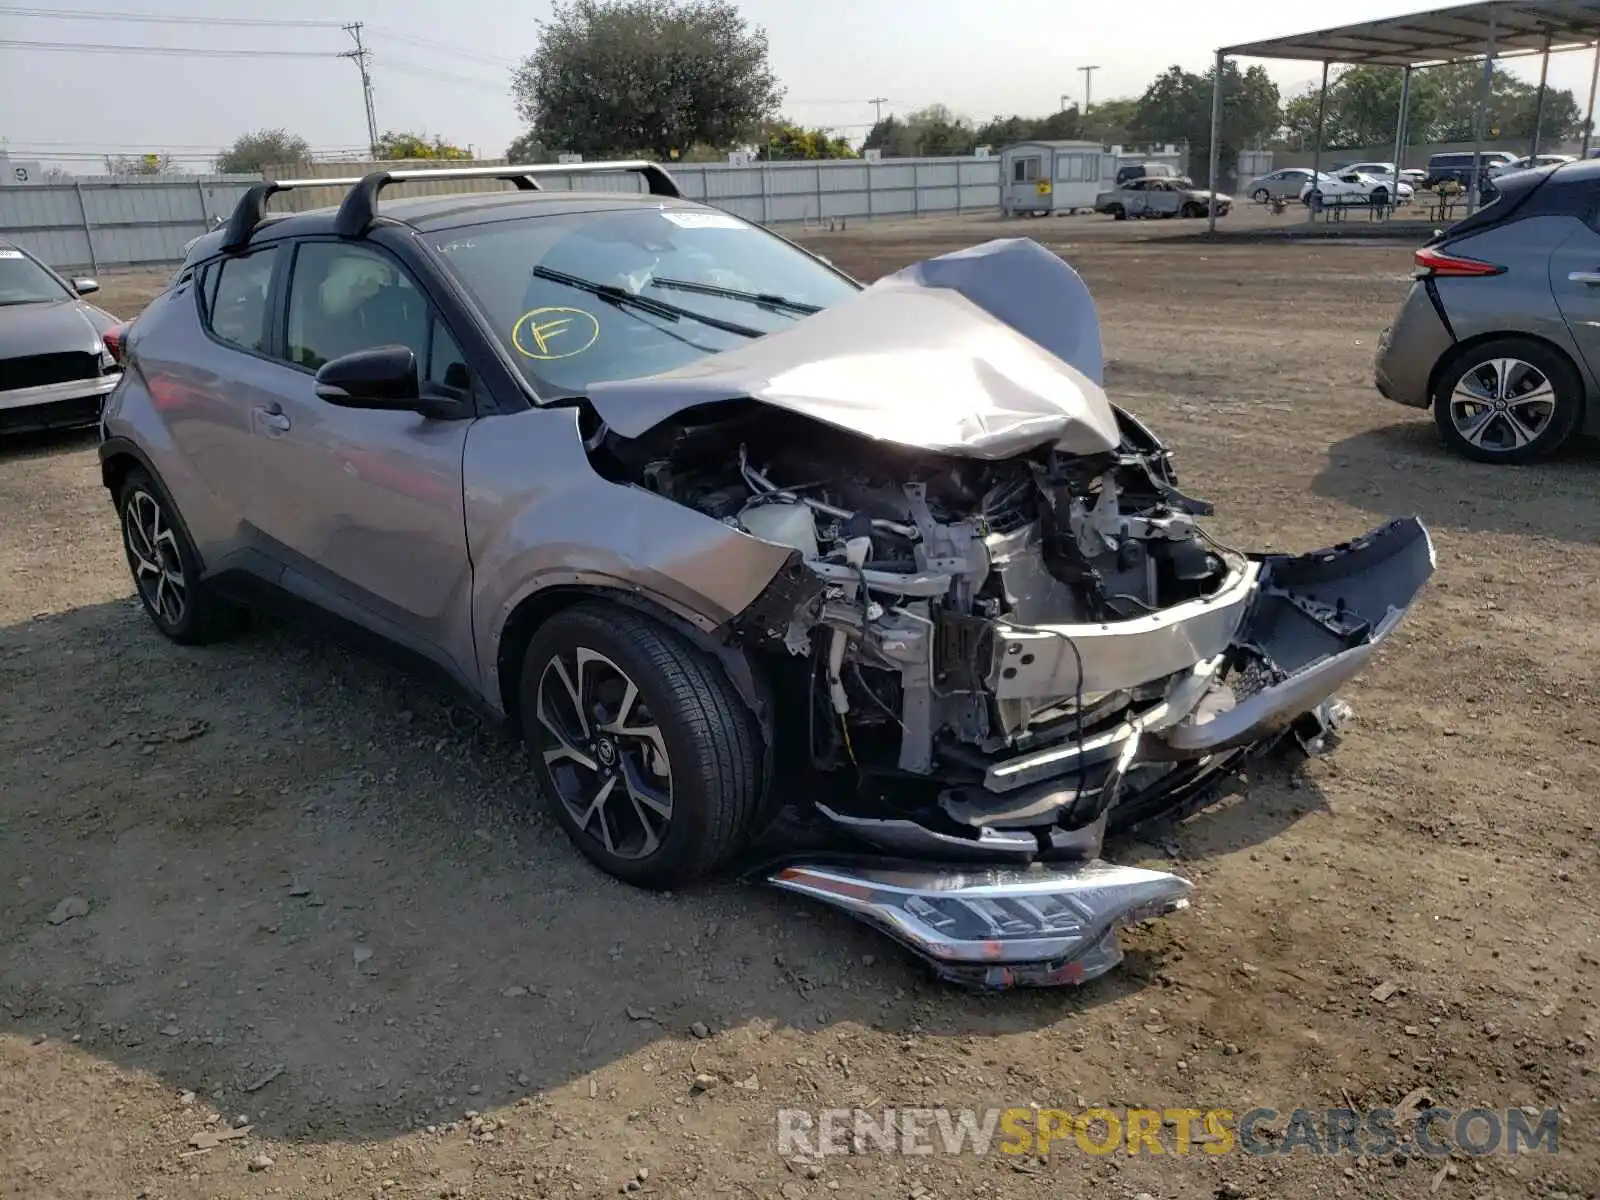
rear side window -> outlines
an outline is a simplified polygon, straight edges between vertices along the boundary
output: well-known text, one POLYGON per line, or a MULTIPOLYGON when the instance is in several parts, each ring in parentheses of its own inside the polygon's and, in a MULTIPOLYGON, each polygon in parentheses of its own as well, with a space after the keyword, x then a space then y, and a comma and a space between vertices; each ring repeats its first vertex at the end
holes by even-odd
POLYGON ((271 283, 278 247, 273 247, 241 257, 225 259, 207 269, 201 288, 203 308, 210 331, 220 340, 255 353, 267 353, 268 303, 271 283))

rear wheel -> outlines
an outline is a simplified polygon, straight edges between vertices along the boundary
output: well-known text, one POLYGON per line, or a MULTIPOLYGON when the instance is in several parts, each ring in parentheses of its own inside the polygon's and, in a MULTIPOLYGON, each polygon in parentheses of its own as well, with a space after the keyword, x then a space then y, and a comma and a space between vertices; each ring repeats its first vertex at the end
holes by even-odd
POLYGON ((1445 442, 1462 455, 1481 462, 1530 463, 1551 456, 1566 442, 1580 421, 1584 401, 1581 377, 1564 355, 1543 344, 1526 338, 1502 338, 1480 344, 1454 360, 1441 374, 1434 396, 1434 416, 1445 442))
POLYGON ((749 842, 762 807, 764 751, 759 725, 716 660, 670 628, 630 608, 595 600, 563 610, 536 629, 525 656, 520 688, 522 732, 533 754, 535 773, 556 817, 579 850, 605 872, 640 887, 667 888, 686 884, 713 871, 749 842))
POLYGON ((1252 199, 1259 204, 1265 204, 1270 200, 1271 196, 1270 191, 1264 187, 1256 190, 1252 195, 1252 199))

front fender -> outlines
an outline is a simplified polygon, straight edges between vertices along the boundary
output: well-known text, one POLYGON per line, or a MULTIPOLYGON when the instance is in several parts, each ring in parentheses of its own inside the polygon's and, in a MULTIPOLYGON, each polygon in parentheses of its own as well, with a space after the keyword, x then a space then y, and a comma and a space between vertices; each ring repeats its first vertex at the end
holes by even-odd
POLYGON ((525 601, 553 588, 588 587, 648 599, 705 634, 724 625, 754 600, 788 560, 791 549, 763 541, 649 491, 604 479, 591 467, 582 442, 576 408, 545 408, 479 420, 468 435, 464 464, 467 534, 474 571, 474 636, 484 695, 501 696, 501 642, 512 616, 525 601))

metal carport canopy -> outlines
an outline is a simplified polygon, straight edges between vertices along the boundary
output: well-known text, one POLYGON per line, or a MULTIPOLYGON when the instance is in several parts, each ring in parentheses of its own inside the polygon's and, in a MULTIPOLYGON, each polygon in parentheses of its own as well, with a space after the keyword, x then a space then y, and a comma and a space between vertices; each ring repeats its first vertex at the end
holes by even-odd
MULTIPOLYGON (((1413 69, 1454 63, 1556 52, 1600 44, 1600 0, 1481 0, 1475 3, 1356 23, 1341 27, 1223 47, 1216 52, 1210 159, 1211 187, 1215 188, 1219 154, 1222 66, 1227 57, 1241 57, 1309 61, 1324 64, 1324 88, 1328 63, 1413 69)), ((1208 228, 1215 230, 1214 205, 1208 228)))

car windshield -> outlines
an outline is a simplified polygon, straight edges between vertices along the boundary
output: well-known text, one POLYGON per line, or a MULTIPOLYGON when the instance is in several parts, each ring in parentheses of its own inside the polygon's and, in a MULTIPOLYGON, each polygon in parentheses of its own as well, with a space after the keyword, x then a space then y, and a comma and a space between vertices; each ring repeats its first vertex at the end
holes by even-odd
POLYGON ((70 297, 70 293, 46 270, 19 250, 0 246, 0 305, 12 305, 56 301, 70 297))
POLYGON ((709 209, 642 208, 537 216, 433 232, 429 240, 461 284, 471 294, 542 399, 581 395, 594 383, 657 374, 781 329, 856 293, 857 285, 777 236, 726 213, 709 209))

